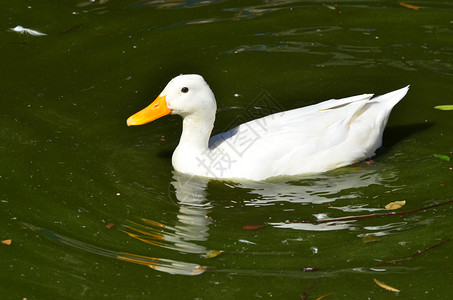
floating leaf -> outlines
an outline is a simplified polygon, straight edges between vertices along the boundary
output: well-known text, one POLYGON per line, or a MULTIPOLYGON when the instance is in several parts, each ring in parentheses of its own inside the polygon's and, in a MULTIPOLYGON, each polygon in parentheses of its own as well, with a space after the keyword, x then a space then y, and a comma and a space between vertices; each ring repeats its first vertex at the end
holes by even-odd
POLYGON ((380 241, 381 239, 381 238, 373 234, 369 234, 365 235, 362 239, 363 243, 367 243, 380 241))
POLYGON ((9 239, 7 240, 3 240, 1 243, 5 245, 9 245, 7 246, 11 245, 12 241, 13 240, 9 239))
POLYGON ((440 154, 433 154, 434 157, 447 161, 450 161, 451 159, 449 156, 440 154))
POLYGON ((332 294, 328 293, 326 294, 325 294, 317 298, 316 299, 316 300, 320 300, 325 298, 326 297, 327 297, 331 295, 332 294))
POLYGON ((245 225, 247 226, 243 226, 242 229, 249 230, 253 230, 260 229, 266 226, 262 225, 245 225))
POLYGON ((398 201, 392 202, 386 205, 385 208, 385 209, 390 210, 395 210, 400 208, 405 205, 406 201, 404 200, 402 201, 398 201))
POLYGON ((438 105, 440 106, 436 106, 433 108, 440 110, 453 110, 453 105, 438 105))
POLYGON ((419 7, 414 5, 409 4, 401 2, 398 4, 403 7, 415 10, 419 10, 419 7))
POLYGON ((213 258, 218 256, 219 255, 225 251, 222 250, 211 250, 207 252, 204 256, 205 259, 213 258))
POLYGON ((388 285, 381 282, 376 279, 374 279, 374 282, 381 287, 389 291, 391 291, 399 293, 401 291, 388 285))

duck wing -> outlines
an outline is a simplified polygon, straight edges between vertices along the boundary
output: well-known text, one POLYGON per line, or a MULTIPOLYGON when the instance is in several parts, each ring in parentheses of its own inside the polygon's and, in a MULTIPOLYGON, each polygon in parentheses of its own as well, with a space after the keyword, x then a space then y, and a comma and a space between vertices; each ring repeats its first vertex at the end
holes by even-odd
POLYGON ((289 151, 286 147, 300 145, 308 140, 309 142, 306 147, 315 149, 320 146, 321 139, 326 140, 321 144, 325 144, 327 140, 331 141, 327 144, 332 144, 341 139, 340 128, 348 123, 359 109, 365 105, 368 100, 372 97, 372 94, 366 94, 337 100, 335 99, 325 101, 318 104, 277 113, 244 123, 230 130, 212 137, 209 142, 209 146, 211 150, 234 152, 241 156, 257 147, 270 146, 277 144, 282 147, 275 147, 281 151, 289 151), (336 138, 332 139, 328 133, 330 130, 336 130, 336 138))

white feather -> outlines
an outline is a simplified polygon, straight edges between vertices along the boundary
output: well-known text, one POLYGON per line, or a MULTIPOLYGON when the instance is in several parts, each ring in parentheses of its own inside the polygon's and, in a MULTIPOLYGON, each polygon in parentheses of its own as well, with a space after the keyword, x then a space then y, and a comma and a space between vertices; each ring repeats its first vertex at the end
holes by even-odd
POLYGON ((44 36, 48 34, 46 34, 32 29, 26 28, 25 28, 19 25, 20 26, 13 27, 15 28, 10 28, 11 31, 16 32, 22 34, 29 34, 33 36, 44 36))

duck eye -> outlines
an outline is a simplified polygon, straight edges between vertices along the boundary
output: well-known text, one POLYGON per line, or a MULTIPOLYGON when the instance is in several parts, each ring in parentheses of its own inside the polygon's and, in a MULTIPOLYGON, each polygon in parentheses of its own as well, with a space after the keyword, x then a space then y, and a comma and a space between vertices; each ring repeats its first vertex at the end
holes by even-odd
POLYGON ((190 90, 186 87, 183 87, 181 90, 181 92, 186 93, 190 90))

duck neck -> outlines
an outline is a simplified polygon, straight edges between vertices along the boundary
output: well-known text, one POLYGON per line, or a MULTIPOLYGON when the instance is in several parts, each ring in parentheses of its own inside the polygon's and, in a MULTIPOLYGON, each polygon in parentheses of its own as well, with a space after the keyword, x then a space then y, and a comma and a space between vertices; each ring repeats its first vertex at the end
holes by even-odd
POLYGON ((210 136, 214 125, 215 115, 208 118, 205 116, 202 118, 196 115, 189 115, 184 117, 183 122, 183 129, 179 144, 177 148, 181 151, 182 150, 194 153, 202 153, 208 149, 209 141, 210 136))

